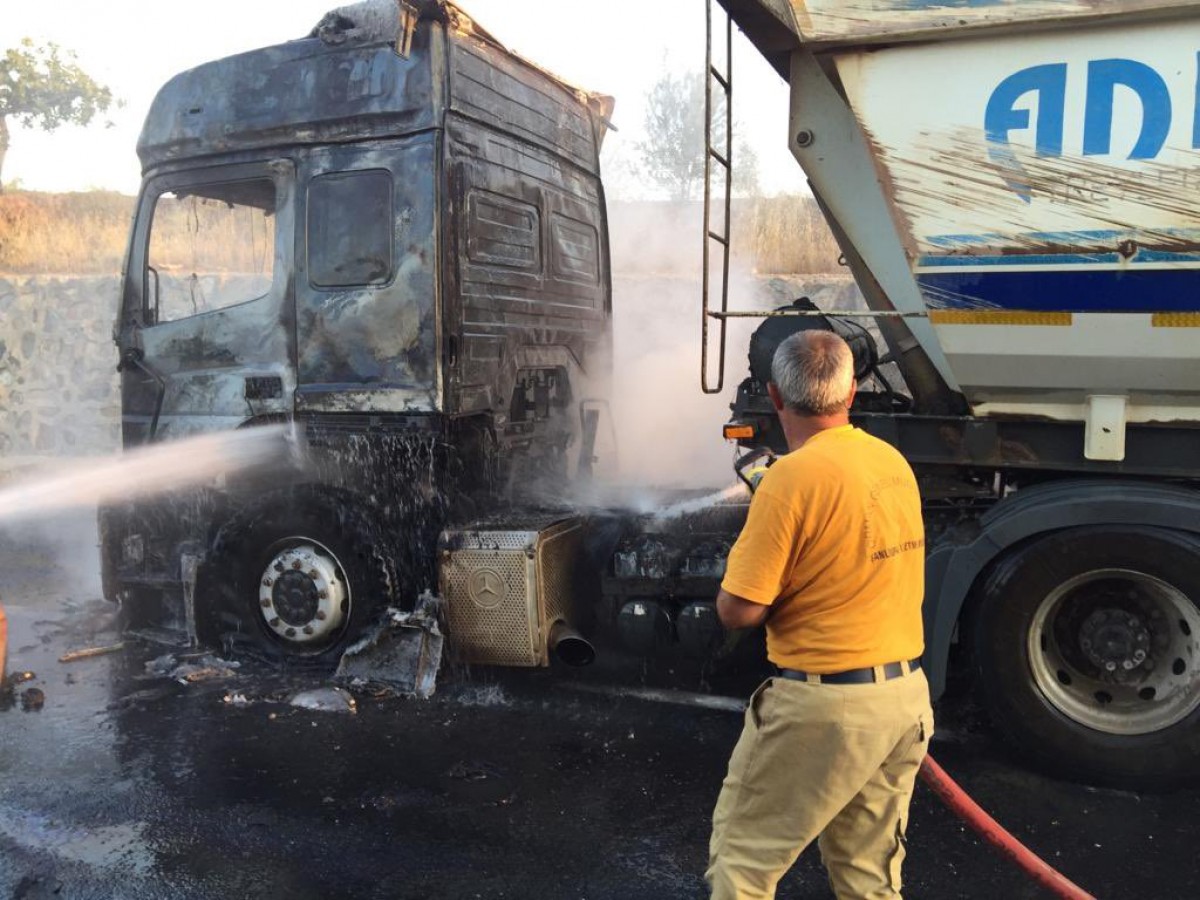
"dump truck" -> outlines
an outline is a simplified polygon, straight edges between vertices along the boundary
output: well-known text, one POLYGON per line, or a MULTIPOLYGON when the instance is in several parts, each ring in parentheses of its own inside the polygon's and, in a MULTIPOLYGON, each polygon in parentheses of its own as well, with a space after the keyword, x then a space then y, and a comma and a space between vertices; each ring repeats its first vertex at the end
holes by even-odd
MULTIPOLYGON (((296 422, 305 464, 264 479, 228 481, 186 498, 112 506, 100 514, 106 594, 199 635, 292 661, 332 662, 386 605, 410 605, 424 587, 440 591, 452 650, 467 662, 535 666, 592 659, 588 635, 614 635, 635 653, 721 653, 712 599, 747 505, 728 501, 664 518, 562 502, 589 481, 605 411, 611 308, 607 229, 598 155, 612 100, 574 88, 510 53, 452 3, 385 1, 335 10, 307 38, 201 66, 167 83, 153 103, 138 149, 145 169, 117 326, 126 447, 210 429, 296 422), (155 228, 173 217, 211 241, 211 266, 155 228)), ((761 316, 724 433, 752 457, 785 449, 766 392, 772 350, 798 328, 834 329, 851 342, 859 381, 854 424, 900 448, 919 477, 927 521, 926 670, 937 697, 953 664, 970 672, 997 731, 1039 766, 1101 783, 1152 787, 1190 778, 1200 755, 1200 356, 1200 246, 1191 194, 1200 182, 1200 4, 1165 0, 923 3, 910 0, 724 0, 709 9, 708 103, 731 117, 733 29, 739 28, 791 86, 788 139, 866 303, 863 309, 819 309, 805 299, 770 313, 740 308, 727 287, 731 128, 707 145, 700 389, 723 391, 728 322, 761 316)))
MULTIPOLYGON (((898 392, 867 345, 855 357, 870 390, 853 411, 856 425, 900 448, 919 476, 927 521, 926 660, 934 695, 943 690, 952 645, 965 650, 994 725, 1027 756, 1059 772, 1133 786, 1190 776, 1200 750, 1198 425, 1200 247, 1192 193, 1200 175, 1200 5, 1183 2, 944 2, 799 0, 721 1, 733 20, 791 86, 789 140, 878 327, 885 359, 899 371, 904 388, 898 392)), ((730 432, 747 446, 780 442, 764 391, 768 361, 751 350, 750 377, 739 386, 730 432)), ((858 332, 856 319, 796 309, 796 323, 858 332)), ((704 313, 716 328, 728 320, 728 302, 711 303, 704 313)))

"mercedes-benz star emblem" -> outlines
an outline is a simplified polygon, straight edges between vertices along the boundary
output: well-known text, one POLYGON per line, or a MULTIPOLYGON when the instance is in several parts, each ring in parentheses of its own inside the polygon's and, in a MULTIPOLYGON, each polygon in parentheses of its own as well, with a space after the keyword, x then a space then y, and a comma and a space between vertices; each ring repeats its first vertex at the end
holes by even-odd
POLYGON ((468 594, 473 603, 484 609, 493 609, 502 603, 505 592, 505 584, 501 575, 495 570, 488 568, 482 568, 475 571, 471 576, 468 583, 468 594))

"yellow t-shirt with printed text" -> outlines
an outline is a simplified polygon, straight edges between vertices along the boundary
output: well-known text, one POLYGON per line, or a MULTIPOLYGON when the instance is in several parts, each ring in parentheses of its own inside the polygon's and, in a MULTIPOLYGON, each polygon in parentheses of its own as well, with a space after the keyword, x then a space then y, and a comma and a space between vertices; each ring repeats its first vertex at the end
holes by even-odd
POLYGON ((893 446, 847 424, 819 432, 794 451, 780 458, 766 473, 754 495, 745 526, 730 553, 722 586, 729 593, 772 608, 766 624, 769 659, 776 665, 816 673, 830 673, 916 658, 923 652, 924 532, 918 486, 909 464, 893 446))

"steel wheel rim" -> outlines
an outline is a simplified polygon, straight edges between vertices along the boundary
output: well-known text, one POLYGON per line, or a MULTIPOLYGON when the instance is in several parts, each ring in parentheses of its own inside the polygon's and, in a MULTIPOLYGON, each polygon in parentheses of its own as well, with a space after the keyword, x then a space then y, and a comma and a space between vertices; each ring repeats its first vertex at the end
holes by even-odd
POLYGON ((256 601, 261 623, 271 635, 285 645, 302 652, 318 652, 331 643, 341 634, 349 620, 352 602, 349 580, 337 555, 326 545, 309 537, 297 535, 283 538, 273 543, 267 550, 267 562, 259 575, 256 601))
POLYGON ((1112 568, 1095 570, 1068 579, 1044 597, 1035 612, 1027 635, 1027 649, 1033 680, 1044 699, 1059 712, 1081 725, 1109 734, 1130 736, 1160 731, 1183 720, 1200 705, 1200 614, 1187 595, 1167 582, 1141 571, 1112 568), (1117 662, 1111 672, 1106 668, 1109 662, 1117 662), (1146 652, 1139 662, 1139 650, 1146 652))

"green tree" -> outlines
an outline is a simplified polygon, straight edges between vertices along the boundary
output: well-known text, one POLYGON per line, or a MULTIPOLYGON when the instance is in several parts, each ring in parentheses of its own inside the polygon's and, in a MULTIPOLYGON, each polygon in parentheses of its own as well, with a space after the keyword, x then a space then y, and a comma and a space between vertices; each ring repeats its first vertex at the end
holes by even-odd
POLYGON ((50 132, 65 124, 88 125, 97 114, 105 112, 113 105, 114 99, 109 88, 96 82, 78 66, 74 52, 64 51, 51 42, 38 47, 28 38, 24 38, 18 46, 6 51, 0 64, 0 174, 10 141, 8 122, 10 117, 26 128, 36 126, 50 132))
MULTIPOLYGON (((665 72, 648 91, 644 124, 646 139, 638 144, 641 169, 645 176, 673 200, 695 199, 703 188, 705 133, 704 73, 695 71, 678 75, 665 72)), ((745 142, 734 139, 732 186, 733 194, 752 195, 758 192, 758 157, 745 142)), ((724 93, 714 84, 712 145, 719 150, 724 147, 726 118, 724 93)), ((720 184, 723 173, 714 161, 714 185, 720 184)))

